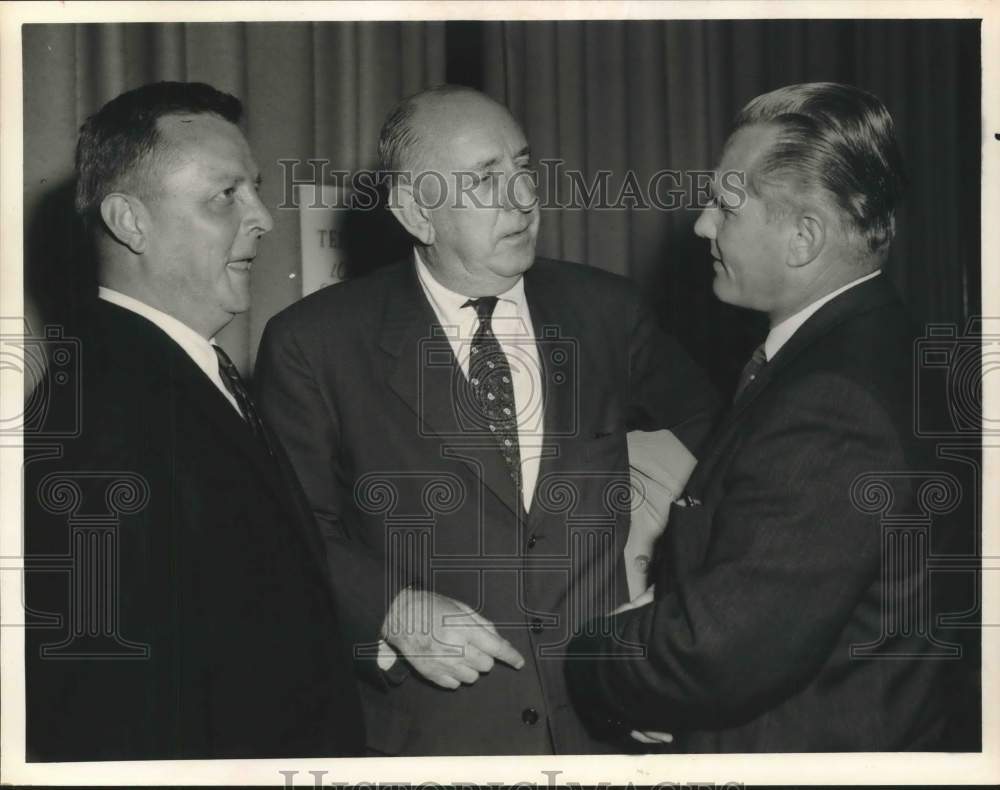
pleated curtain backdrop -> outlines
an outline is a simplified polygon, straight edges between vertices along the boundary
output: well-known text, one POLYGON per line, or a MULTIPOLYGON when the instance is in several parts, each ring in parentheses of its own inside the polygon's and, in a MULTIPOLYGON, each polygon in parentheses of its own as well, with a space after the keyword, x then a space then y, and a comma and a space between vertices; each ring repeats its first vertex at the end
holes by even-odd
MULTIPOLYGON (((297 210, 276 208, 284 199, 280 160, 326 159, 335 170, 352 171, 373 166, 377 132, 386 111, 401 96, 446 79, 479 87, 508 105, 525 128, 536 162, 561 159, 563 172, 576 169, 587 186, 606 171, 606 200, 613 204, 630 171, 642 191, 663 168, 687 174, 714 166, 735 110, 755 95, 792 82, 832 79, 856 84, 881 96, 894 116, 911 180, 889 271, 919 322, 958 322, 980 312, 980 47, 978 22, 929 20, 761 21, 128 24, 24 26, 26 295, 37 300, 43 315, 59 314, 54 303, 74 282, 84 289, 92 284, 71 219, 72 158, 78 126, 88 114, 122 91, 156 79, 204 80, 245 100, 247 134, 264 176, 263 197, 275 217, 275 228, 263 244, 253 276, 254 307, 224 330, 220 338, 244 373, 249 370, 266 319, 299 296, 300 241, 297 210)), ((636 279, 660 315, 723 388, 730 385, 765 328, 759 316, 720 304, 712 294, 707 245, 692 234, 696 211, 629 207, 576 209, 571 206, 544 211, 539 253, 589 263, 636 279)), ((365 246, 378 248, 387 233, 368 215, 353 224, 365 246)), ((567 202, 568 192, 547 196, 555 164, 541 167, 543 202, 567 202)), ((660 180, 661 200, 675 182, 660 180)))
POLYGON ((82 244, 71 221, 73 154, 79 125, 102 104, 124 91, 155 80, 204 81, 244 101, 246 134, 263 175, 262 199, 271 210, 276 225, 262 245, 252 279, 253 307, 221 332, 219 338, 242 371, 248 371, 266 320, 300 296, 300 255, 299 216, 295 209, 275 209, 283 200, 283 172, 278 160, 326 159, 334 169, 353 171, 374 165, 377 134, 386 111, 402 96, 445 79, 444 23, 234 23, 226 24, 159 24, 31 25, 23 27, 25 164, 26 290, 43 317, 56 316, 79 294, 66 294, 67 280, 82 288, 92 287, 92 272, 83 272, 82 244))
MULTIPOLYGON (((535 160, 562 159, 566 170, 580 170, 586 185, 608 170, 609 202, 613 204, 630 170, 644 190, 655 173, 665 168, 689 172, 714 167, 735 111, 754 96, 788 83, 828 80, 853 83, 880 96, 894 117, 912 185, 899 217, 899 231, 888 271, 918 321, 961 322, 980 311, 980 94, 978 22, 904 21, 814 21, 506 22, 486 25, 484 54, 486 91, 511 107, 525 128, 535 160)), ((594 207, 587 209, 560 208, 544 212, 539 253, 590 263, 634 278, 682 340, 724 386, 730 384, 765 328, 760 318, 719 304, 710 291, 711 271, 707 243, 692 234, 697 211, 594 207)), ((543 200, 551 197, 545 175, 554 169, 541 167, 543 200)), ((662 180, 661 200, 674 182, 662 180)))

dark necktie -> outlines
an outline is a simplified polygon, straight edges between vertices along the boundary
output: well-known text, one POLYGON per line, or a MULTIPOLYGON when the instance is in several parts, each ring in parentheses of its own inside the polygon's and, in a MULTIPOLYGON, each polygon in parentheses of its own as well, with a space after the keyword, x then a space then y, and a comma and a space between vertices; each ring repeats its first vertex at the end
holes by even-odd
POLYGON ((763 342, 754 351, 750 359, 743 368, 734 397, 734 402, 738 400, 743 393, 757 377, 767 363, 767 359, 763 342))
POLYGON ((492 315, 498 300, 497 296, 468 300, 462 307, 474 307, 479 320, 479 326, 472 340, 469 365, 469 382, 472 388, 474 403, 479 410, 478 416, 496 439, 512 479, 519 492, 521 484, 521 470, 517 428, 517 415, 512 377, 509 362, 491 328, 492 315))
POLYGON ((270 455, 274 455, 262 421, 236 367, 225 351, 220 346, 212 344, 218 359, 220 376, 227 389, 234 397, 245 420, 250 427, 254 435, 264 446, 270 455))

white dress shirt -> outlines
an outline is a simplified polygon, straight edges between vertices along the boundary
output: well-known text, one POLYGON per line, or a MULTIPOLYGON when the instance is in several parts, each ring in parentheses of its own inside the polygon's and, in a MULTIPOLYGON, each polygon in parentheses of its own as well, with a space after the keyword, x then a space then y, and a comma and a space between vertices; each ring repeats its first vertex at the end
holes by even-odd
POLYGON ((243 416, 236 400, 223 383, 219 369, 219 361, 213 348, 214 339, 208 340, 174 317, 132 297, 102 286, 98 290, 99 298, 137 314, 152 322, 180 346, 231 404, 241 417, 243 416))
MULTIPOLYGON (((523 277, 509 290, 499 295, 491 322, 493 332, 507 358, 511 370, 517 420, 522 484, 522 496, 525 512, 529 510, 537 480, 544 436, 542 370, 529 310, 525 297, 523 277)), ((462 307, 470 298, 450 290, 437 281, 415 249, 415 264, 419 282, 441 325, 464 375, 468 378, 471 342, 480 324, 474 307, 462 307)))
POLYGON ((781 322, 770 330, 764 344, 764 349, 767 360, 771 361, 780 349, 805 322, 810 317, 825 304, 846 291, 880 275, 882 270, 876 271, 861 277, 827 294, 781 322))

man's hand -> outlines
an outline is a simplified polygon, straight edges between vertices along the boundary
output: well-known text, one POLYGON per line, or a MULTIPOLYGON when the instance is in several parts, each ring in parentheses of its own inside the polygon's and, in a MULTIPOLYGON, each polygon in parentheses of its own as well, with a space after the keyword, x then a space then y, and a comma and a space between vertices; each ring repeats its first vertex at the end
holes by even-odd
POLYGON ((463 683, 471 684, 477 681, 481 673, 489 672, 497 659, 519 670, 524 664, 524 659, 508 641, 499 636, 494 625, 461 602, 427 591, 408 588, 400 592, 390 605, 384 627, 384 638, 394 648, 426 679, 444 688, 455 689, 463 683))
POLYGON ((672 735, 668 733, 655 731, 641 731, 633 730, 629 733, 633 739, 640 743, 648 745, 659 745, 672 743, 673 739, 672 735))

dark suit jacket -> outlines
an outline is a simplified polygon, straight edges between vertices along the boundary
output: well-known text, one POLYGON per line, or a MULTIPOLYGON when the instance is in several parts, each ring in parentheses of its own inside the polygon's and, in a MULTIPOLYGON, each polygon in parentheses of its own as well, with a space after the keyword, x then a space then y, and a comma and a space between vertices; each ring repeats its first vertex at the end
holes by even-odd
POLYGON ((574 654, 621 656, 623 642, 644 646, 646 658, 631 661, 571 660, 566 669, 580 707, 596 718, 616 719, 619 726, 673 732, 677 751, 699 752, 875 751, 932 748, 943 727, 942 676, 953 648, 938 643, 926 617, 920 618, 924 634, 899 627, 910 614, 899 607, 927 600, 927 573, 916 560, 929 551, 918 515, 901 524, 901 534, 881 522, 889 515, 920 514, 931 499, 916 501, 915 491, 936 472, 913 435, 913 341, 908 319, 884 274, 837 297, 808 318, 723 419, 688 483, 689 507, 673 506, 661 561, 653 571, 656 602, 611 619, 613 639, 582 636, 573 643, 574 654), (890 541, 913 541, 904 557, 890 541), (883 569, 890 573, 891 584, 883 588, 883 569))
POLYGON ((313 757, 355 754, 364 742, 359 702, 325 572, 318 532, 286 459, 272 459, 229 403, 180 347, 150 321, 103 301, 80 330, 79 399, 54 403, 26 449, 27 604, 36 623, 53 613, 63 621, 27 631, 27 754, 29 760, 313 757), (55 440, 50 428, 69 424, 61 408, 79 406, 77 437, 55 440))
POLYGON ((674 342, 662 335, 627 280, 581 265, 539 259, 525 275, 525 291, 544 371, 544 420, 546 443, 531 512, 525 517, 493 437, 475 432, 462 408, 466 382, 409 260, 307 297, 270 321, 262 341, 257 370, 261 404, 288 451, 327 538, 332 575, 366 673, 375 681, 362 687, 372 751, 411 754, 516 754, 610 750, 588 736, 567 698, 561 665, 572 626, 627 599, 621 553, 629 531, 626 429, 671 427, 690 448, 704 435, 716 398, 703 376, 674 342), (521 653, 528 663, 519 672, 499 663, 473 685, 446 692, 413 674, 397 685, 376 677, 370 657, 390 600, 402 586, 415 582, 477 608, 521 653))

